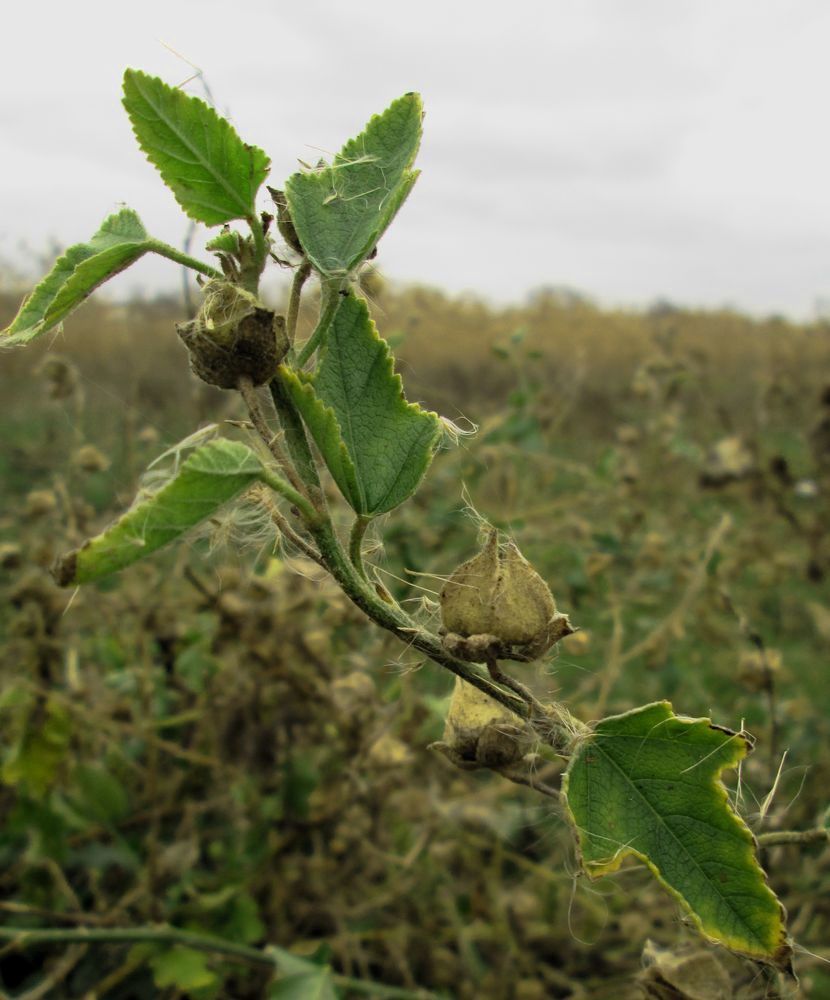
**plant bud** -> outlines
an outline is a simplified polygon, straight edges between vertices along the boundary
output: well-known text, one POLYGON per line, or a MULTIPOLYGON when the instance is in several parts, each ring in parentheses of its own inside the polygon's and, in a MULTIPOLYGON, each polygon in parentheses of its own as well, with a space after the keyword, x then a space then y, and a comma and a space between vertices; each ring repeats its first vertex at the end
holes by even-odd
POLYGON ((269 186, 268 190, 277 208, 277 228, 288 246, 300 255, 304 256, 305 252, 301 244, 292 220, 286 197, 284 192, 269 186))
POLYGON ((201 380, 224 389, 236 389, 241 377, 248 377, 255 386, 270 382, 289 347, 283 318, 264 308, 253 294, 232 283, 217 279, 206 284, 203 303, 194 321, 177 325, 177 332, 190 353, 191 369, 201 380))
POLYGON ((458 567, 441 592, 442 621, 446 631, 464 637, 490 635, 502 645, 518 647, 523 659, 539 657, 559 639, 573 631, 565 616, 558 615, 554 599, 547 585, 511 541, 500 549, 497 530, 492 530, 484 547, 478 555, 458 567))

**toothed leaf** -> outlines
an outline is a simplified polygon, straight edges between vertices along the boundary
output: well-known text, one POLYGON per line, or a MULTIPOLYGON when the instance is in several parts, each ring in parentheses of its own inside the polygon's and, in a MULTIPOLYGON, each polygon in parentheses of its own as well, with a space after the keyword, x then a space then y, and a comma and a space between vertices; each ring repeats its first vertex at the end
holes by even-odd
POLYGON ((670 703, 659 702, 599 722, 573 755, 562 785, 568 811, 576 830, 583 867, 592 878, 616 871, 629 855, 641 859, 682 905, 705 936, 729 948, 759 960, 786 967, 790 957, 782 906, 768 885, 756 856, 756 844, 749 829, 731 807, 720 774, 736 766, 751 748, 746 737, 713 725, 709 720, 674 716, 670 703))
POLYGON ((93 290, 134 262, 154 246, 136 212, 126 207, 115 214, 109 216, 88 242, 73 245, 57 260, 49 274, 43 278, 24 302, 12 322, 0 335, 0 345, 7 346, 23 345, 55 327, 86 299, 93 290))
POLYGON ((438 416, 406 401, 399 376, 394 373, 394 360, 388 345, 379 335, 364 300, 350 294, 342 299, 329 330, 317 370, 309 376, 282 369, 282 377, 344 497, 359 515, 377 515, 397 507, 415 491, 432 459, 441 432, 438 416))
POLYGON ((347 275, 369 256, 412 188, 418 174, 411 170, 421 138, 422 104, 418 95, 410 93, 398 99, 383 113, 372 118, 363 132, 344 146, 331 165, 295 174, 287 181, 285 193, 295 230, 303 248, 317 270, 324 275, 347 275))
POLYGON ((244 444, 219 438, 197 448, 168 482, 156 491, 138 496, 133 506, 102 533, 60 559, 54 570, 58 582, 64 586, 91 582, 120 570, 160 549, 212 515, 222 506, 261 478, 263 467, 256 455, 244 444))
POLYGON ((255 197, 269 170, 270 160, 262 149, 244 143, 229 122, 203 101, 138 70, 129 69, 124 73, 123 102, 140 146, 188 216, 207 225, 214 225, 253 215, 255 211, 255 197))

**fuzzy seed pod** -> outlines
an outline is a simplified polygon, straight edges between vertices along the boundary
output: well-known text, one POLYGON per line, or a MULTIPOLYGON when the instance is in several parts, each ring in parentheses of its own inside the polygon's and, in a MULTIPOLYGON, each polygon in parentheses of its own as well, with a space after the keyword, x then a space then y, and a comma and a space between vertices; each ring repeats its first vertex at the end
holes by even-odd
POLYGON ((262 307, 256 296, 229 282, 216 279, 205 285, 203 303, 195 320, 177 325, 177 332, 190 353, 191 369, 201 380, 224 389, 237 389, 241 377, 248 377, 255 386, 265 384, 273 378, 289 347, 282 317, 262 307))
POLYGON ((446 631, 463 637, 489 635, 505 646, 518 647, 523 658, 530 659, 540 656, 564 635, 572 631, 565 616, 558 615, 554 599, 548 586, 522 555, 514 543, 510 542, 502 549, 499 545, 497 530, 492 530, 481 552, 457 568, 444 587, 441 594, 442 621, 446 631))
POLYGON ((432 744, 432 748, 441 752, 458 766, 504 767, 519 761, 530 749, 533 738, 532 730, 513 713, 477 688, 457 677, 441 743, 432 744))

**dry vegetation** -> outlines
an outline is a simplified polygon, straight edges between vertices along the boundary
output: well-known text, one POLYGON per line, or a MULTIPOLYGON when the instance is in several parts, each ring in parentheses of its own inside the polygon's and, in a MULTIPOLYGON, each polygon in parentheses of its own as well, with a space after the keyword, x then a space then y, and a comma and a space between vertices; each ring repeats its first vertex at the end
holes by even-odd
MULTIPOLYGON (((177 304, 87 305, 54 343, 0 357, 3 444, 0 450, 0 741, 2 745, 0 909, 13 926, 117 927, 161 922, 251 945, 272 942, 307 954, 324 945, 338 974, 408 988, 410 996, 535 1000, 545 998, 749 998, 774 995, 752 967, 702 943, 646 871, 633 868, 594 886, 577 877, 570 835, 554 803, 488 774, 460 774, 424 747, 440 735, 451 679, 363 621, 333 587, 281 548, 252 505, 214 524, 209 534, 70 599, 47 575, 52 558, 104 524, 130 501, 143 468, 201 421, 240 417, 233 399, 193 381, 173 327, 177 304)), ((759 744, 732 790, 756 831, 823 825, 828 804, 830 577, 830 328, 662 307, 647 314, 604 311, 572 295, 540 292, 524 306, 502 311, 426 289, 370 288, 379 324, 395 345, 409 395, 481 430, 439 458, 414 503, 388 519, 384 547, 372 556, 390 590, 434 613, 436 581, 476 547, 475 511, 514 535, 581 630, 534 677, 585 720, 667 696, 678 711, 753 731, 759 744)), ((160 947, 51 945, 0 954, 0 986, 28 997, 262 997, 265 975, 257 966, 200 955, 203 985, 187 991, 161 983, 178 956, 160 947), (53 986, 36 991, 45 968, 53 986)), ((819 954, 797 956, 804 997, 830 996, 830 848, 819 845, 767 849, 764 860, 799 946, 819 954)))

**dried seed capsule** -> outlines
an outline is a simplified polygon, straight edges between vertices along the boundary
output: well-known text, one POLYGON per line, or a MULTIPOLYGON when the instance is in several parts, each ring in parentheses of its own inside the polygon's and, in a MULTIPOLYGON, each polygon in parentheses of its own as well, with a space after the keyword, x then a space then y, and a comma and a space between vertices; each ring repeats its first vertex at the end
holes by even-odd
POLYGON ((463 564, 452 574, 441 594, 442 621, 446 632, 463 637, 489 636, 502 646, 516 647, 521 659, 530 659, 540 656, 563 636, 573 631, 565 616, 558 615, 554 599, 547 585, 511 541, 500 549, 497 531, 492 530, 481 553, 463 564))
POLYGON ((289 347, 282 317, 262 307, 257 297, 232 283, 217 279, 206 284, 204 300, 194 321, 177 325, 177 332, 190 353, 191 367, 194 373, 205 382, 226 389, 237 388, 240 377, 248 377, 255 386, 265 384, 273 378, 289 347))
POLYGON ((442 741, 430 747, 441 752, 456 765, 462 767, 504 767, 519 761, 530 749, 533 739, 533 731, 512 712, 472 685, 457 677, 447 717, 442 741))

